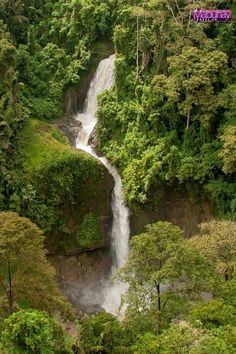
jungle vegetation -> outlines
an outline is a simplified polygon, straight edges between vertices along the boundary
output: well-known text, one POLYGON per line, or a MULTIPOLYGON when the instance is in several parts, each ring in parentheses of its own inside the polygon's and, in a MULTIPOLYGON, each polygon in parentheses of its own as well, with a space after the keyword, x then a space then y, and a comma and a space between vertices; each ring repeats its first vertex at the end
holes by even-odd
POLYGON ((235 205, 236 197, 235 174, 236 170, 235 131, 235 19, 230 23, 196 23, 190 19, 191 11, 196 8, 232 8, 233 18, 236 11, 235 1, 175 1, 161 0, 159 1, 120 1, 113 38, 116 52, 116 84, 113 90, 104 93, 100 99, 99 122, 98 132, 101 151, 120 168, 124 181, 128 201, 136 201, 144 203, 150 198, 153 190, 159 184, 192 186, 212 201, 217 216, 235 218, 235 205))
MULTIPOLYGON (((236 352, 236 275, 235 271, 236 251, 236 58, 236 0, 0 0, 0 332, 0 353, 33 353, 46 354, 61 353, 210 354, 232 354, 236 352), (152 191, 161 184, 172 186, 178 184, 197 191, 212 203, 215 219, 200 225, 193 238, 185 240, 181 228, 166 221, 160 221, 146 226, 144 232, 133 237, 128 261, 117 277, 130 285, 124 299, 127 308, 121 320, 107 313, 96 314, 75 320, 73 309, 61 295, 54 278, 54 270, 48 261, 44 235, 56 229, 61 238, 60 250, 68 249, 65 239, 71 233, 61 215, 66 200, 72 205, 76 204, 75 196, 88 179, 92 185, 102 177, 102 167, 91 158, 72 149, 64 136, 55 125, 64 115, 64 97, 68 88, 77 87, 105 53, 106 44, 112 41, 116 55, 115 87, 100 96, 97 131, 99 148, 118 168, 123 178, 127 202, 145 204, 152 196, 152 191), (191 11, 196 8, 232 9, 233 18, 230 23, 196 23, 191 20, 191 11)), ((85 211, 81 219, 81 225, 75 230, 74 243, 83 248, 100 240, 100 232, 97 211, 85 211)))

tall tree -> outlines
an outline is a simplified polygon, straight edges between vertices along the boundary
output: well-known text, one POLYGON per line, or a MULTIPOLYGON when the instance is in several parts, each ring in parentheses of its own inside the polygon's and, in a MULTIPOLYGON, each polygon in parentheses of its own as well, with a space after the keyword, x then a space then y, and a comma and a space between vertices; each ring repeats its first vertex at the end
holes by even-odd
POLYGON ((212 221, 199 225, 199 232, 193 237, 189 241, 202 255, 210 259, 216 266, 218 270, 224 277, 226 281, 231 279, 235 268, 236 246, 236 222, 223 220, 222 221, 216 220, 212 220, 212 221))
POLYGON ((28 219, 20 216, 12 212, 2 212, 0 215, 0 285, 3 291, 1 298, 2 305, 4 303, 4 299, 8 299, 8 310, 13 313, 14 304, 27 303, 31 307, 46 310, 52 312, 57 309, 70 312, 71 310, 70 306, 60 294, 54 279, 54 270, 48 262, 46 258, 46 252, 43 245, 44 237, 39 228, 28 219))
POLYGON ((225 53, 208 48, 208 50, 195 48, 196 47, 185 47, 180 55, 173 56, 168 59, 170 67, 171 78, 175 80, 177 86, 180 94, 184 98, 180 104, 179 102, 179 107, 181 114, 186 117, 186 129, 189 129, 192 119, 192 114, 193 108, 195 109, 194 120, 199 120, 202 125, 206 127, 210 127, 212 118, 213 118, 217 107, 216 95, 215 94, 214 85, 221 77, 222 81, 227 71, 227 57, 225 53))
POLYGON ((12 181, 12 171, 13 167, 16 163, 15 158, 18 152, 12 147, 16 147, 17 140, 16 137, 18 131, 24 119, 19 102, 19 93, 20 85, 17 80, 16 64, 17 62, 17 51, 15 46, 13 45, 10 34, 6 31, 6 27, 1 20, 0 23, 0 101, 0 210, 3 210, 4 197, 7 197, 9 193, 9 189, 12 181))
POLYGON ((131 242, 131 249, 128 261, 120 273, 120 279, 128 283, 129 287, 126 299, 129 306, 138 312, 146 309, 150 309, 156 303, 155 310, 157 322, 158 334, 166 320, 163 315, 175 297, 176 304, 183 297, 186 302, 188 297, 199 295, 202 290, 210 289, 213 285, 212 283, 215 278, 214 270, 210 263, 203 257, 182 238, 182 231, 177 227, 168 222, 158 222, 146 227, 146 232, 140 235, 134 236, 131 242))

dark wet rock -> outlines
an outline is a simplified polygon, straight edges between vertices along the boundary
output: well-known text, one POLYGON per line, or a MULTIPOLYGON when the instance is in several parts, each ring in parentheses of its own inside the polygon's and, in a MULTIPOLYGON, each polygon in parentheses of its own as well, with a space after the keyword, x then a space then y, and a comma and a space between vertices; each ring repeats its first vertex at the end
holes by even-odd
POLYGON ((95 127, 90 135, 88 142, 88 143, 92 148, 96 148, 97 144, 98 146, 97 141, 97 136, 96 127, 95 127))
POLYGON ((198 196, 195 192, 195 197, 191 196, 187 186, 175 184, 171 185, 159 184, 149 192, 148 201, 144 204, 132 203, 130 206, 131 218, 130 216, 131 235, 135 235, 144 232, 146 225, 160 220, 167 221, 179 226, 184 232, 185 237, 190 238, 196 231, 197 225, 202 222, 212 219, 213 215, 212 211, 212 207, 210 203, 207 199, 202 197, 199 186, 195 185, 195 190, 199 191, 198 196))
POLYGON ((63 121, 61 121, 58 125, 59 129, 61 129, 68 138, 72 146, 76 147, 76 140, 79 132, 82 126, 82 123, 74 118, 74 117, 67 115, 66 115, 63 121))
POLYGON ((95 313, 103 311, 100 305, 103 300, 103 296, 102 292, 104 281, 109 273, 111 265, 111 256, 109 251, 105 252, 104 250, 98 250, 91 252, 87 252, 79 255, 69 256, 63 256, 61 255, 50 257, 50 259, 56 271, 56 278, 62 293, 68 298, 75 308, 79 317, 86 313, 95 313))

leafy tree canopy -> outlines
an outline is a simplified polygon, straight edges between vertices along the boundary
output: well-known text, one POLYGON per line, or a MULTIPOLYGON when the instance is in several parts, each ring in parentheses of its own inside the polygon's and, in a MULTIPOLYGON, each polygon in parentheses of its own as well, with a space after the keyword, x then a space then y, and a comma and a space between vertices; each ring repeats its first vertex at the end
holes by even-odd
POLYGON ((43 234, 37 226, 28 219, 20 216, 12 212, 2 212, 0 215, 0 274, 1 296, 1 301, 11 313, 17 303, 20 307, 26 304, 31 307, 47 310, 52 312, 58 309, 66 313, 71 311, 70 307, 65 300, 60 294, 54 279, 54 271, 52 267, 46 259, 46 251, 43 244, 44 238, 43 234), (7 298, 7 303, 4 302, 7 298))

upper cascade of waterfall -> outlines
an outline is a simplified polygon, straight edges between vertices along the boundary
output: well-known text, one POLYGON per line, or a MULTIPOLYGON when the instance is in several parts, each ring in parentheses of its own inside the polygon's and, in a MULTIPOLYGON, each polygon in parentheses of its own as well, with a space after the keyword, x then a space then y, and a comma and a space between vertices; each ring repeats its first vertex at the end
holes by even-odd
POLYGON ((99 95, 107 89, 111 88, 114 82, 115 60, 115 54, 108 58, 101 61, 97 69, 94 77, 90 84, 88 92, 86 98, 83 112, 77 114, 76 119, 82 123, 82 128, 79 133, 77 141, 78 141, 77 147, 81 149, 83 145, 88 145, 88 140, 97 122, 96 115, 97 110, 98 106, 97 99, 99 95))

